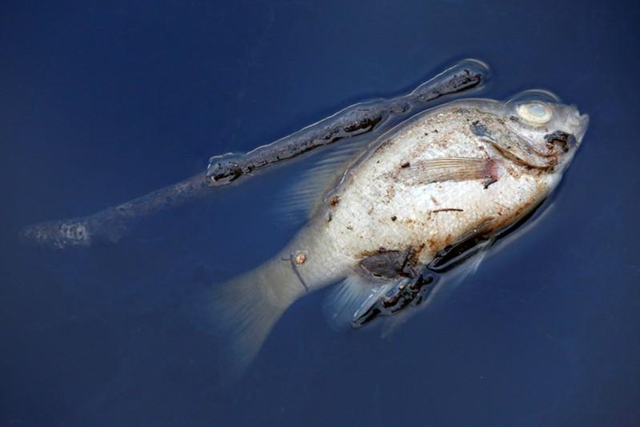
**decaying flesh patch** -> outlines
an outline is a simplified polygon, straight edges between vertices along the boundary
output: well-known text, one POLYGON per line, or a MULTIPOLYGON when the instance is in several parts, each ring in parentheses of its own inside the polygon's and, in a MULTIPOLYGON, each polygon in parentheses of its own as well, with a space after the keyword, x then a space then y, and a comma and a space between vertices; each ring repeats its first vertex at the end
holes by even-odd
POLYGON ((409 247, 402 250, 388 249, 382 247, 375 251, 360 254, 361 260, 359 264, 361 269, 366 273, 378 278, 393 279, 400 277, 414 277, 416 273, 416 266, 418 262, 420 252, 424 249, 425 245, 421 245, 416 247, 409 247))
POLYGON ((550 134, 545 135, 545 140, 547 145, 547 149, 552 153, 556 154, 556 147, 558 147, 562 152, 567 153, 571 147, 577 145, 577 141, 574 135, 561 131, 557 131, 550 134))

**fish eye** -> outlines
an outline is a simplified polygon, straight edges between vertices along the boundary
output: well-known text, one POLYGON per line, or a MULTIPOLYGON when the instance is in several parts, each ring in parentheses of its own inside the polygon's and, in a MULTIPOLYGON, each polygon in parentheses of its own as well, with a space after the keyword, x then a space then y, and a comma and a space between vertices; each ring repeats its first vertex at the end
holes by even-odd
POLYGON ((547 105, 540 102, 528 102, 530 103, 521 104, 517 106, 517 112, 520 117, 531 124, 536 125, 543 125, 547 123, 551 120, 552 114, 551 108, 547 105))

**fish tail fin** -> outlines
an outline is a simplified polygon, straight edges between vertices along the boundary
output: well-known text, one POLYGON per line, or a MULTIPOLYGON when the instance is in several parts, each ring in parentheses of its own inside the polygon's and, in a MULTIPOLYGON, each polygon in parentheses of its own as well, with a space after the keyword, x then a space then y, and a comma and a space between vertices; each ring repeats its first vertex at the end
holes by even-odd
POLYGON ((290 263, 279 259, 274 259, 250 272, 213 287, 195 300, 195 320, 198 327, 218 337, 220 341, 219 353, 222 378, 228 382, 234 382, 243 374, 257 354, 275 324, 290 305, 306 291, 292 271, 290 263))

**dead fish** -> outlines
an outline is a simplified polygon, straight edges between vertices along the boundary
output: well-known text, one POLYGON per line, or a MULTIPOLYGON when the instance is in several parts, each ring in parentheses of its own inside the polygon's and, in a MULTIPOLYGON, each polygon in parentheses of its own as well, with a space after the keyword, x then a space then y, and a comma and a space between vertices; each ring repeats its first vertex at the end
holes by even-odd
POLYGON ((280 253, 256 269, 214 288, 201 302, 211 325, 230 340, 226 348, 236 372, 243 370, 255 356, 272 328, 288 307, 305 294, 340 282, 326 304, 333 322, 361 326, 377 315, 393 314, 410 303, 420 302, 428 296, 422 290, 431 288, 433 279, 423 274, 426 268, 443 266, 442 260, 456 248, 472 247, 514 225, 534 209, 556 188, 582 141, 590 120, 575 107, 562 104, 548 92, 530 90, 506 102, 487 99, 466 99, 454 101, 423 112, 400 124, 374 141, 356 141, 328 156, 291 192, 289 208, 309 208, 309 222, 280 253))

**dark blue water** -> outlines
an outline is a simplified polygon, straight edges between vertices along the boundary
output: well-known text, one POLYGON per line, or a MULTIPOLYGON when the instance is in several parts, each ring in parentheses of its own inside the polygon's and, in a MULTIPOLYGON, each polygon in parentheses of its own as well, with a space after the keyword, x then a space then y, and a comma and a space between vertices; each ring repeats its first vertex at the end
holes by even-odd
POLYGON ((0 189, 3 199, 0 226, 0 423, 4 425, 452 425, 529 426, 639 425, 640 419, 640 277, 638 209, 640 149, 639 142, 640 13, 633 2, 479 2, 454 0, 423 2, 266 1, 202 2, 55 2, 39 5, 4 1, 0 15, 0 189), (478 57, 492 65, 495 74, 486 96, 504 98, 527 88, 547 87, 591 116, 591 125, 582 147, 559 190, 553 211, 533 230, 487 261, 444 304, 415 316, 389 339, 381 339, 377 327, 340 334, 327 327, 320 310, 325 291, 299 300, 278 323, 255 363, 240 382, 227 390, 219 387, 216 343, 184 317, 184 302, 198 291, 247 270, 274 255, 296 231, 271 213, 280 191, 309 165, 300 161, 207 200, 145 220, 118 244, 60 251, 32 248, 19 243, 18 232, 25 225, 40 221, 86 215, 168 185, 203 170, 209 156, 230 151, 245 151, 288 134, 361 99, 400 94, 464 57, 478 57))

